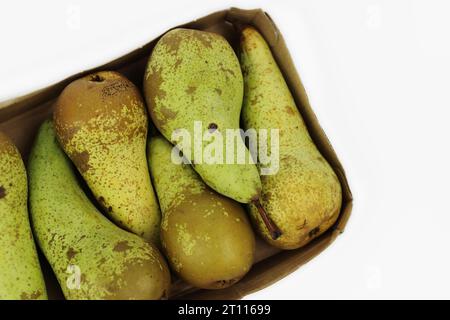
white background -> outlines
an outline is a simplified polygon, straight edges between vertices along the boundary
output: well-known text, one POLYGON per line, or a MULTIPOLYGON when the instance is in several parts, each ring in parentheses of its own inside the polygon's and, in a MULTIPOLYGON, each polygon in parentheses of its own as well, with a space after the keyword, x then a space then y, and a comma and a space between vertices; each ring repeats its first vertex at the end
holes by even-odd
POLYGON ((450 298, 450 261, 448 245, 450 241, 449 138, 450 98, 450 7, 448 1, 379 1, 375 0, 313 1, 119 1, 15 1, 1 1, 0 10, 0 101, 40 88, 80 71, 104 63, 144 44, 170 27, 230 6, 249 8, 261 7, 269 12, 284 36, 306 88, 315 111, 346 169, 355 200, 353 213, 345 233, 326 251, 296 272, 268 288, 247 297, 258 299, 362 298, 450 298))

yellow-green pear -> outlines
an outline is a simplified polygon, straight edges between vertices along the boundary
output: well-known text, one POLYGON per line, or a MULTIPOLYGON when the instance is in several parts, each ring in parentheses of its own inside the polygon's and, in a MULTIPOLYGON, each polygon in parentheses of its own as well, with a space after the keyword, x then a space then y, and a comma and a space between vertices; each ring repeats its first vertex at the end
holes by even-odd
POLYGON ((84 77, 73 82, 66 87, 58 99, 55 107, 54 118, 57 135, 62 147, 80 172, 105 212, 120 226, 155 243, 159 237, 160 212, 150 179, 146 159, 146 144, 148 121, 144 104, 138 89, 127 79, 117 72, 99 72, 84 77))
POLYGON ((218 289, 227 287, 235 283, 247 273, 252 265, 254 256, 255 242, 254 235, 244 209, 240 204, 215 192, 206 185, 189 164, 175 164, 171 158, 173 146, 161 136, 150 139, 148 152, 151 174, 161 207, 162 213, 161 241, 163 249, 173 269, 184 280, 194 286, 209 289, 218 289))
POLYGON ((27 204, 27 196, 28 190, 26 170, 19 152, 13 143, 4 133, 0 132, 0 300, 36 299, 46 299, 47 297, 45 285, 39 262, 37 253, 30 226, 27 204))
MULTIPOLYGON (((333 170, 318 150, 311 138, 283 76, 276 63, 267 44, 262 36, 253 27, 244 27, 241 36, 241 53, 240 57, 244 78, 245 88, 242 118, 244 128, 265 129, 279 129, 279 169, 277 173, 272 175, 261 175, 262 189, 261 201, 269 216, 278 226, 283 234, 275 241, 267 232, 255 206, 249 205, 251 215, 258 229, 265 239, 273 245, 283 249, 294 249, 304 245, 324 232, 335 222, 339 214, 342 200, 340 184, 333 170)), ((272 144, 268 145, 270 153, 272 144)))
POLYGON ((67 299, 135 299, 140 300, 159 299, 167 296, 170 283, 170 275, 166 262, 157 249, 143 238, 122 229, 115 225, 99 212, 89 200, 80 186, 71 163, 58 144, 52 122, 46 120, 40 129, 29 159, 30 191, 30 208, 35 236, 38 244, 51 266, 67 299))

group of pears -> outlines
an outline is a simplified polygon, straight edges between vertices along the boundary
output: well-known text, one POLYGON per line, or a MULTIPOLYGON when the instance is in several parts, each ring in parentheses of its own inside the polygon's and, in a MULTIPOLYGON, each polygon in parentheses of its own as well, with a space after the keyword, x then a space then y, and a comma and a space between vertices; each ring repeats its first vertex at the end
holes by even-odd
POLYGON ((338 217, 341 204, 340 184, 333 170, 314 145, 287 85, 263 37, 252 26, 241 27, 240 61, 230 45, 220 34, 180 28, 166 33, 157 43, 150 56, 144 78, 143 87, 146 104, 135 85, 119 73, 106 71, 86 76, 71 83, 64 89, 54 106, 53 119, 43 122, 35 139, 26 170, 18 150, 6 136, 0 133, 0 299, 46 299, 47 295, 35 245, 35 241, 52 268, 67 299, 160 299, 168 296, 172 272, 192 286, 208 289, 225 288, 238 281, 250 270, 254 260, 255 236, 245 210, 247 209, 256 232, 270 244, 282 249, 294 249, 303 246, 329 228, 338 217), (260 175, 257 161, 244 164, 221 164, 195 163, 191 150, 180 150, 187 161, 178 165, 171 160, 173 149, 172 133, 181 127, 193 133, 194 121, 201 121, 214 131, 223 132, 227 129, 279 129, 279 171, 272 175, 260 175), (149 130, 146 106, 157 130, 149 130))

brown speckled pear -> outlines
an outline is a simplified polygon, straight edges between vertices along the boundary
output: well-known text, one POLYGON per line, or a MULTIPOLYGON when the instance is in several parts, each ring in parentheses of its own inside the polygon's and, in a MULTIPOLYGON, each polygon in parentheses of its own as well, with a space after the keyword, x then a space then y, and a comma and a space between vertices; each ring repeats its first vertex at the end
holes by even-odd
POLYGON ((251 267, 253 262, 255 242, 254 235, 244 210, 240 204, 215 192, 207 186, 190 166, 185 164, 174 164, 171 160, 172 145, 160 136, 151 139, 148 152, 152 177, 160 203, 163 215, 161 230, 161 241, 163 249, 173 269, 184 280, 194 286, 207 289, 219 289, 227 287, 235 283, 245 275, 251 267))
POLYGON ((30 226, 27 204, 27 177, 25 168, 19 152, 12 142, 4 133, 0 132, 0 300, 37 299, 46 299, 47 297, 45 285, 38 258, 37 253, 30 226))
POLYGON ((258 214, 257 208, 253 205, 249 205, 251 214, 260 232, 269 243, 283 249, 294 249, 304 245, 324 232, 335 222, 339 214, 342 200, 340 184, 333 170, 315 146, 311 138, 285 81, 275 61, 267 44, 261 35, 253 27, 246 27, 242 29, 241 42, 241 63, 245 84, 242 117, 244 128, 265 129, 279 129, 279 150, 280 158, 278 174, 262 176, 262 203, 268 214, 281 230, 282 234, 277 240, 273 240, 267 232, 258 214))
POLYGON ((115 72, 100 72, 79 79, 68 85, 61 94, 55 106, 54 119, 58 138, 63 148, 82 175, 105 212, 120 226, 153 242, 157 242, 159 235, 160 212, 150 180, 146 158, 146 144, 148 121, 144 104, 138 89, 126 78, 115 72))
MULTIPOLYGON (((175 144, 179 142, 172 140, 173 132, 180 129, 186 129, 194 139, 194 121, 201 121, 204 129, 211 128, 225 135, 226 129, 239 129, 239 117, 242 105, 243 89, 243 81, 238 59, 228 42, 220 35, 208 32, 186 29, 174 29, 167 33, 159 40, 150 57, 144 79, 144 93, 153 122, 165 138, 175 144)), ((256 166, 252 164, 212 164, 204 163, 195 163, 194 168, 207 184, 218 192, 243 203, 247 203, 259 197, 261 185, 256 166)), ((194 162, 194 153, 183 149, 185 157, 194 162)), ((203 149, 212 141, 203 141, 203 149)), ((242 139, 237 139, 237 143, 243 145, 242 139)), ((244 146, 247 158, 249 157, 248 150, 244 146)))
POLYGON ((36 239, 56 275, 66 299, 158 299, 167 296, 170 283, 170 274, 164 259, 154 246, 140 237, 116 226, 97 210, 87 197, 79 185, 73 167, 57 142, 53 124, 49 120, 41 126, 30 156, 29 164, 30 186, 30 207, 36 239))

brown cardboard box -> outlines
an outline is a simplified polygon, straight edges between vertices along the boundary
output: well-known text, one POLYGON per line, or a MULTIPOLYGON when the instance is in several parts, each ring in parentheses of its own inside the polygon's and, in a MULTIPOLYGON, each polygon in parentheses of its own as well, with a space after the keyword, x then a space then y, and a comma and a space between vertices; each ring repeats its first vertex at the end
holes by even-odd
MULTIPOLYGON (((198 299, 238 299, 248 294, 261 289, 286 276, 317 255, 327 247, 343 230, 352 210, 352 195, 347 182, 344 170, 311 108, 304 88, 296 71, 282 36, 270 17, 260 9, 254 10, 243 10, 235 8, 218 12, 188 23, 184 27, 217 32, 225 36, 233 46, 237 46, 238 36, 233 27, 233 23, 251 24, 259 30, 267 41, 293 95, 299 109, 307 125, 312 138, 320 151, 334 169, 341 183, 343 192, 343 204, 339 218, 332 228, 303 248, 289 251, 280 251, 267 245, 261 240, 257 240, 257 261, 250 272, 239 282, 230 288, 215 291, 194 289, 179 280, 175 280, 172 288, 171 297, 175 298, 198 299)), ((17 145, 26 161, 32 143, 37 130, 42 121, 51 115, 53 102, 65 86, 75 79, 85 74, 99 70, 116 70, 124 74, 132 80, 137 86, 141 87, 146 61, 158 38, 144 46, 116 60, 94 69, 83 72, 43 89, 15 99, 0 103, 0 129, 10 136, 17 145)), ((56 280, 44 258, 42 258, 43 268, 45 272, 50 298, 61 298, 62 296, 56 280)))

